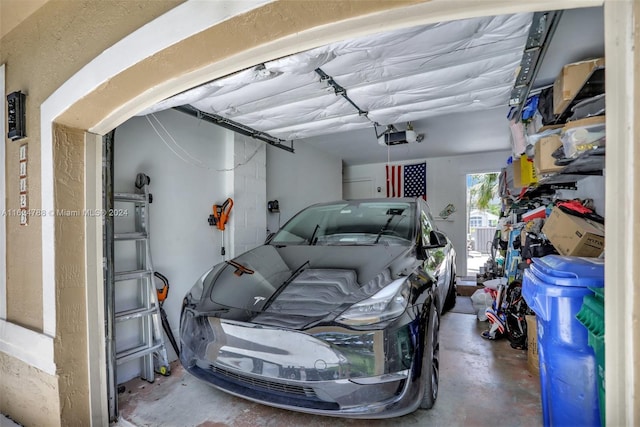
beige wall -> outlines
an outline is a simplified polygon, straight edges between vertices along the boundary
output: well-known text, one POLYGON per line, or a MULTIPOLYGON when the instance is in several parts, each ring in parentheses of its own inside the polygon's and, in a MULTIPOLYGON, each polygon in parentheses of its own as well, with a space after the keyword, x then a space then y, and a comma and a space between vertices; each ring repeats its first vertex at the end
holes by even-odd
POLYGON ((60 417, 65 425, 89 425, 89 403, 87 399, 89 392, 87 361, 87 341, 85 272, 84 257, 85 243, 84 216, 72 216, 77 212, 81 212, 85 205, 84 200, 85 132, 57 125, 54 128, 54 174, 56 178, 54 185, 56 200, 56 210, 74 213, 68 216, 57 215, 55 225, 56 268, 57 327, 58 332, 54 345, 54 359, 58 368, 57 372, 60 401, 60 417))
MULTIPOLYGON (((55 207, 69 209, 84 207, 84 130, 97 128, 103 133, 125 120, 130 112, 143 105, 186 88, 185 74, 195 75, 189 82, 205 81, 224 72, 233 71, 234 59, 254 50, 261 54, 245 60, 270 59, 269 55, 292 53, 296 47, 313 45, 313 40, 303 36, 308 29, 326 27, 333 22, 359 18, 367 14, 401 8, 417 1, 310 1, 276 2, 224 22, 163 50, 117 75, 73 105, 56 120, 63 125, 55 127, 54 144, 55 207), (279 40, 288 40, 279 51, 259 50, 260 46, 279 40), (121 110, 127 103, 129 110, 121 110), (197 73, 206 68, 208 73, 197 73)), ((62 83, 105 49, 146 22, 163 13, 182 1, 61 1, 51 0, 1 40, 0 63, 6 63, 6 91, 27 90, 30 196, 30 207, 37 208, 40 201, 39 106, 62 83)), ((84 221, 77 218, 56 218, 55 238, 56 314, 58 326, 54 345, 57 374, 55 378, 0 353, 0 410, 21 422, 33 425, 87 425, 89 418, 86 336, 84 221), (32 410, 38 405, 46 405, 39 414, 32 410), (51 418, 52 412, 61 416, 51 418)), ((7 300, 8 320, 40 331, 42 326, 41 228, 37 218, 32 218, 29 227, 19 227, 17 218, 7 218, 8 267, 7 300)), ((435 1, 421 11, 423 18, 437 19, 515 11, 516 2, 487 1, 462 3, 435 1)), ((17 143, 7 142, 7 209, 17 208, 17 143)), ((353 27, 372 31, 382 29, 385 21, 379 14, 374 20, 362 19, 353 27)), ((348 21, 335 34, 318 32, 325 39, 349 33, 352 22, 348 21)), ((558 2, 530 1, 541 9, 552 9, 558 2)), ((395 22, 408 22, 415 17, 393 15, 395 22)), ((592 2, 566 2, 560 4, 575 6, 592 2)))
POLYGON ((53 426, 60 425, 59 409, 60 405, 58 390, 58 379, 43 372, 25 363, 0 352, 0 413, 7 414, 25 426, 53 426))
POLYGON ((48 0, 2 0, 0 3, 0 39, 9 32, 45 4, 48 0))
MULTIPOLYGON (((44 5, 1 39, 0 62, 6 64, 6 94, 19 90, 27 93, 27 139, 20 141, 29 143, 28 181, 29 185, 29 208, 40 209, 40 104, 56 89, 90 60, 123 37, 182 1, 178 0, 160 0, 151 2, 123 1, 52 0, 44 5)), ((11 257, 7 265, 7 320, 37 330, 42 330, 42 292, 41 261, 41 225, 38 217, 31 217, 27 227, 21 227, 17 216, 7 217, 7 253, 21 255, 11 257)), ((18 143, 7 143, 6 154, 7 209, 18 209, 18 143)))
MULTIPOLYGON (((27 138, 18 142, 6 141, 6 209, 18 209, 18 148, 21 143, 28 143, 28 159, 29 209, 40 209, 40 104, 71 76, 92 59, 125 36, 184 0, 131 1, 109 1, 51 0, 33 12, 18 26, 6 34, 0 41, 0 64, 6 64, 6 94, 19 90, 27 93, 27 138)), ((84 219, 76 218, 56 218, 56 302, 57 331, 54 343, 54 356, 58 375, 52 376, 0 352, 0 411, 26 425, 89 425, 89 419, 86 339, 87 335, 84 270, 84 219)), ((36 331, 42 331, 42 280, 41 225, 38 217, 30 217, 28 226, 20 226, 18 217, 10 215, 7 219, 7 320, 36 331)), ((62 209, 82 209, 84 205, 84 132, 58 126, 55 132, 55 207, 62 209)), ((10 6, 14 8, 19 2, 1 0, 3 13, 10 6)))

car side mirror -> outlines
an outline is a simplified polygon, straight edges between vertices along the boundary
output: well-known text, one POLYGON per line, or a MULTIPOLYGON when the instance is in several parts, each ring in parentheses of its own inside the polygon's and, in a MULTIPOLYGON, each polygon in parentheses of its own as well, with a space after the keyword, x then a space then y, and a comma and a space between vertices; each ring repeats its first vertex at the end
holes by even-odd
POLYGON ((430 241, 428 244, 424 245, 424 249, 429 249, 440 248, 445 247, 447 243, 447 239, 445 235, 441 232, 435 230, 431 230, 429 237, 430 241))

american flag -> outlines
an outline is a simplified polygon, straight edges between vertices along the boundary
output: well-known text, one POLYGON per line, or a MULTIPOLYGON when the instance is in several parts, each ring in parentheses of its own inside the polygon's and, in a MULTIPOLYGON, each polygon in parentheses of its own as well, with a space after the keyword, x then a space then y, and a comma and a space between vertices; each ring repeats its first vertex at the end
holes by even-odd
POLYGON ((426 200, 426 162, 410 165, 386 165, 386 180, 387 197, 421 197, 426 200))

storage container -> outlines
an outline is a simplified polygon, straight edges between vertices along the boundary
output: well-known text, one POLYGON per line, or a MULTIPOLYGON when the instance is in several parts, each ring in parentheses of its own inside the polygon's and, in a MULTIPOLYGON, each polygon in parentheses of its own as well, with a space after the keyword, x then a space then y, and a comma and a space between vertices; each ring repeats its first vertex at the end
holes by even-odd
POLYGON ((605 116, 597 116, 568 123, 563 129, 561 136, 565 157, 570 158, 574 158, 582 153, 593 149, 605 145, 605 116))
POLYGON ((606 426, 605 405, 605 353, 604 332, 605 328, 604 315, 604 288, 592 288, 594 295, 588 295, 584 297, 582 307, 577 315, 577 319, 588 329, 588 343, 594 350, 596 358, 596 366, 598 377, 598 394, 601 424, 606 426))
POLYGON ((588 342, 588 334, 586 329, 575 317, 580 310, 584 297, 593 294, 591 288, 602 288, 604 284, 604 260, 596 258, 584 258, 549 255, 542 258, 534 258, 530 268, 525 270, 523 282, 523 296, 529 306, 537 315, 537 333, 540 370, 541 397, 543 413, 543 422, 545 426, 600 426, 600 412, 598 404, 598 392, 595 354, 588 342))

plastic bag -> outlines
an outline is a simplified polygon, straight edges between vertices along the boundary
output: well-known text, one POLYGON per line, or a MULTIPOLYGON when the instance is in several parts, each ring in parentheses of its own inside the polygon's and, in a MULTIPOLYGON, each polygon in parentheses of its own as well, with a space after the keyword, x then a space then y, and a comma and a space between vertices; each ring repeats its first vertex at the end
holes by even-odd
POLYGON ((491 308, 493 301, 491 294, 484 289, 479 289, 470 297, 475 312, 476 310, 478 320, 483 321, 487 320, 486 312, 487 308, 491 308))

